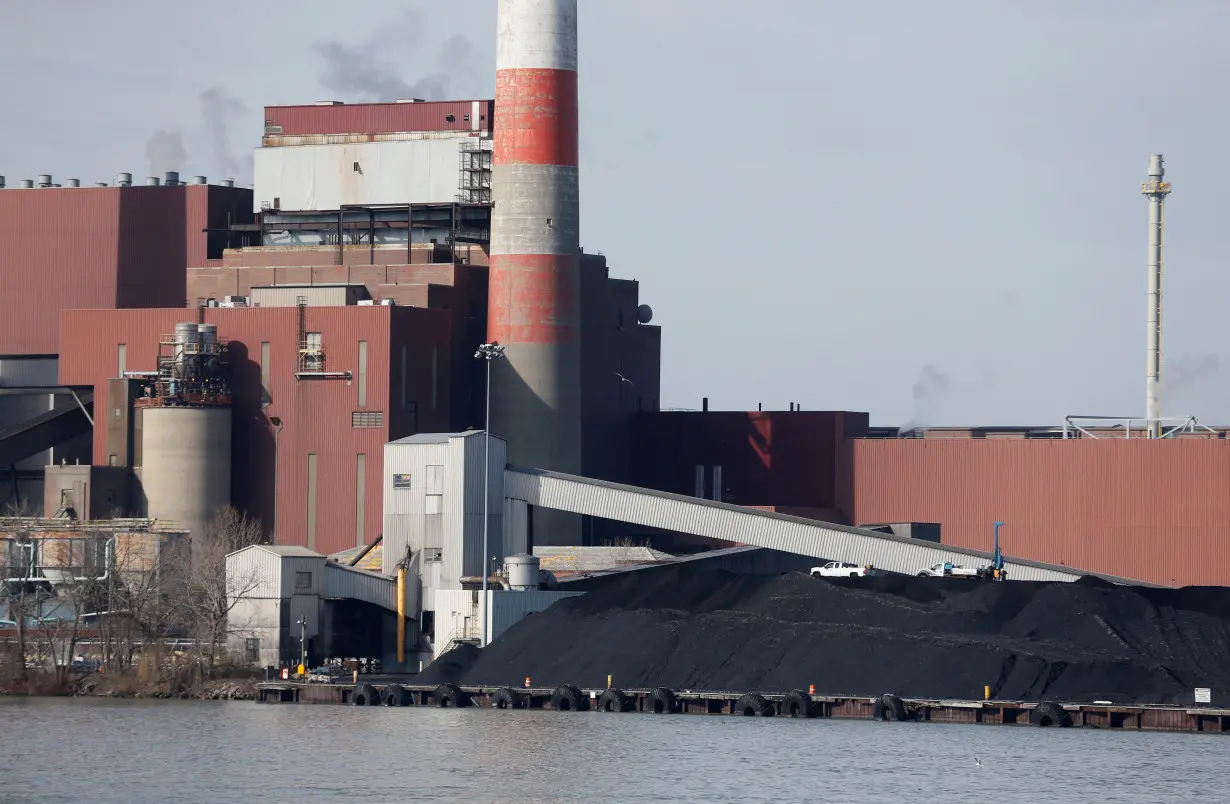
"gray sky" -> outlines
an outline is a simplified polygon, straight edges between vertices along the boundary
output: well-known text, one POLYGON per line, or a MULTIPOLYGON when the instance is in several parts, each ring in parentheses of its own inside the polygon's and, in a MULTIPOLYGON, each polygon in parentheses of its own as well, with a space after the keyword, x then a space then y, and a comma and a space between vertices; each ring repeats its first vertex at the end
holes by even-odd
MULTIPOLYGON (((713 406, 869 410, 876 424, 1058 424, 1065 413, 1138 415, 1143 412, 1147 209, 1139 192, 1150 152, 1163 152, 1175 190, 1168 204, 1164 412, 1230 424, 1228 245, 1216 222, 1230 178, 1224 81, 1230 73, 1230 3, 1218 0, 1158 3, 1135 0, 872 0, 840 3, 811 0, 581 0, 583 245, 608 255, 615 275, 638 279, 664 330, 663 405, 695 408, 708 395, 713 406)), ((95 182, 123 170, 145 176, 150 138, 182 136, 185 174, 238 172, 250 182, 250 149, 259 142, 262 105, 362 98, 361 86, 414 85, 460 97, 491 95, 495 0, 272 4, 70 0, 42 3, 1 1, 0 172, 12 181, 44 172, 95 182), (210 89, 211 126, 206 125, 202 95, 210 89)))

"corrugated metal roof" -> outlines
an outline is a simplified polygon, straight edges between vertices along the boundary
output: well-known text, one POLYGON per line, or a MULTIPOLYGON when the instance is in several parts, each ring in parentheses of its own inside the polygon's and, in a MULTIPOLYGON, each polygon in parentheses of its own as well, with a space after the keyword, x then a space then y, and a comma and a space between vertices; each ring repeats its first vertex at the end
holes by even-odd
MULTIPOLYGON (((950 547, 882 533, 750 509, 739 506, 546 471, 509 466, 505 473, 505 496, 546 508, 571 512, 819 558, 871 564, 884 570, 913 574, 920 569, 944 561, 982 566, 991 560, 990 552, 950 547)), ((1017 580, 1068 581, 1093 573, 1066 567, 1016 559, 1005 559, 1009 577, 1017 580)), ((1126 579, 1101 576, 1118 583, 1134 583, 1126 579)))
MULTIPOLYGON (((442 444, 446 443, 453 438, 463 438, 482 434, 483 430, 475 430, 466 432, 450 433, 422 433, 414 435, 391 442, 394 444, 442 444)), ((493 433, 492 439, 499 439, 493 433)))
POLYGON ((672 560, 675 556, 646 546, 587 546, 569 547, 535 546, 534 555, 540 559, 540 568, 556 573, 565 572, 593 572, 625 566, 672 560))
POLYGON ((395 578, 362 571, 330 562, 325 565, 324 584, 324 597, 332 599, 350 599, 368 602, 394 612, 397 612, 397 582, 395 578))
POLYGON ((255 549, 263 550, 276 555, 284 557, 315 557, 324 558, 321 554, 301 546, 287 545, 256 545, 255 549))

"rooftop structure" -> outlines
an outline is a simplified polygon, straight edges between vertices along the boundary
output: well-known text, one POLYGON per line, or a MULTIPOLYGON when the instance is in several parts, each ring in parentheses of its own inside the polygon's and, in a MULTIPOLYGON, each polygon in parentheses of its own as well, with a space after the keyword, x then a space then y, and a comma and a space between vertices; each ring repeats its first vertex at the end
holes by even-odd
POLYGON ((333 102, 305 106, 267 107, 263 145, 254 153, 255 178, 254 211, 288 213, 354 209, 360 219, 378 211, 385 217, 396 214, 378 208, 411 204, 490 203, 492 101, 462 101, 381 103, 349 105, 333 102))

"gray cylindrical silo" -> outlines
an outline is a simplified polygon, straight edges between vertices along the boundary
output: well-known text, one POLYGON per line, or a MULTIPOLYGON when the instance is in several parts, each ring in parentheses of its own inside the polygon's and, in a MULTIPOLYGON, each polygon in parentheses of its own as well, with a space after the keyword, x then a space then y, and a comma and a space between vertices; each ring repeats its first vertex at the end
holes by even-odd
POLYGON ((232 410, 228 407, 160 407, 144 409, 142 413, 142 440, 140 476, 147 517, 175 521, 197 537, 203 536, 206 524, 230 503, 232 410))

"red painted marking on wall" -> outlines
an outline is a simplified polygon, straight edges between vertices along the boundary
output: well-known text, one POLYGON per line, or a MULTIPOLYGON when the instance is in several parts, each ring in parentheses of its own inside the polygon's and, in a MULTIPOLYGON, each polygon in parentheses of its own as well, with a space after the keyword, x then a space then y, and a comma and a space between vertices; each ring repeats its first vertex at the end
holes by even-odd
POLYGON ((503 344, 517 343, 538 344, 568 343, 577 340, 579 327, 577 258, 569 256, 549 255, 493 255, 491 259, 488 324, 488 338, 503 344))
POLYGON ((577 73, 572 71, 545 69, 517 69, 497 71, 496 114, 499 124, 495 131, 494 160, 496 165, 519 164, 577 166, 579 161, 578 126, 578 94, 577 73))

